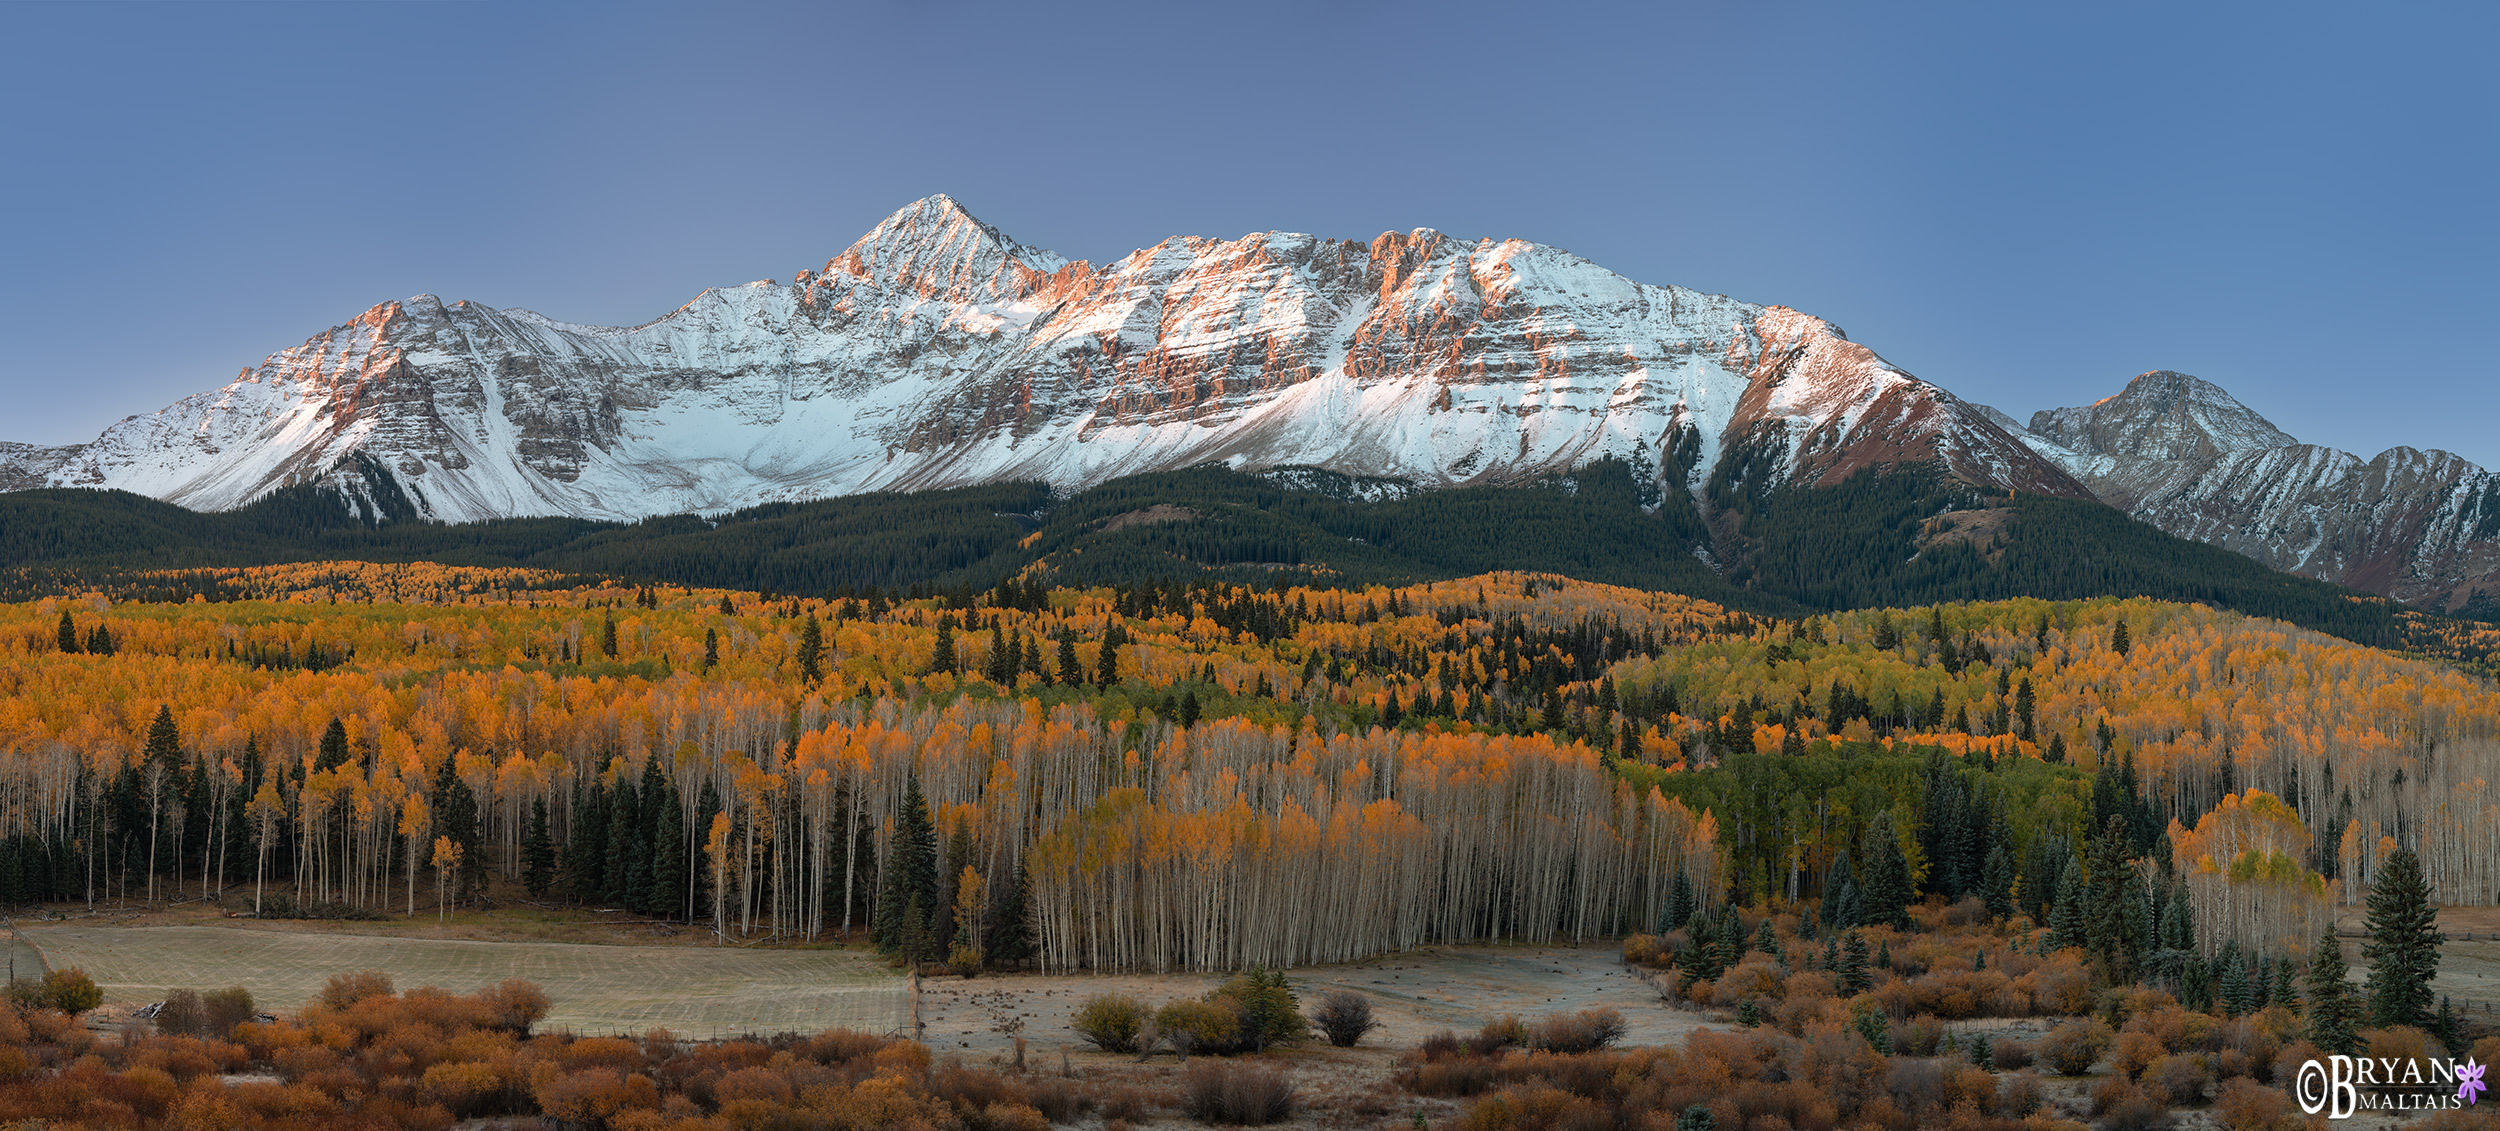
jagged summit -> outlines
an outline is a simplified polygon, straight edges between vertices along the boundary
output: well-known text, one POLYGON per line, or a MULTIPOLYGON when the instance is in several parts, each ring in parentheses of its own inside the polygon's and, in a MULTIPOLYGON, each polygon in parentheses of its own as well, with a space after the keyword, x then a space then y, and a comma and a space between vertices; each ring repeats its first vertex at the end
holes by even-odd
POLYGON ((1659 491, 1700 491, 1722 465, 1749 484, 1826 481, 1868 467, 1927 462, 1976 485, 2084 495, 2084 488, 1997 423, 1802 312, 1626 279, 1576 255, 1522 240, 1459 239, 1425 228, 1354 241, 1275 231, 1228 239, 1179 236, 1097 268, 1019 243, 940 194, 891 213, 838 256, 791 281, 708 289, 676 311, 634 328, 589 327, 425 295, 387 303, 267 359, 219 389, 123 422, 75 450, 0 447, 0 484, 121 487, 200 509, 231 509, 291 483, 328 483, 446 520, 553 514, 629 518, 861 492, 1040 478, 1065 487, 1217 460, 1244 469, 1309 466, 1430 486, 1515 480, 1620 457, 1659 491))
POLYGON ((2159 460, 2207 458, 2231 451, 2285 447, 2299 442, 2216 385, 2190 375, 2167 370, 2154 370, 2135 377, 2120 393, 2085 406, 2036 412, 2028 430, 2054 442, 2084 454, 2159 460))
POLYGON ((2158 370, 2137 376, 2119 393, 2089 405, 2038 412, 2020 438, 2089 487, 2097 497, 2175 535, 2231 548, 2277 569, 2455 609, 2482 594, 2500 600, 2500 479, 2452 453, 2395 447, 2366 460, 2350 452, 2300 443, 2213 383, 2172 371, 2158 370))

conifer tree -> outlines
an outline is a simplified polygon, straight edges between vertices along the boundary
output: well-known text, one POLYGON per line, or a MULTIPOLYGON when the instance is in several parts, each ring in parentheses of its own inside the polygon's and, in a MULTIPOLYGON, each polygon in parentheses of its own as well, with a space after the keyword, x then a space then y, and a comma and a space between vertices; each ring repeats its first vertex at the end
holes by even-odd
POLYGON ((1869 950, 1863 935, 1853 930, 1848 933, 1843 949, 1839 972, 1841 993, 1852 995, 1871 989, 1872 979, 1869 969, 1869 950))
POLYGON ((2012 915, 2015 909, 2013 894, 2014 875, 2010 854, 2006 845, 2001 840, 1990 848, 1982 869, 1981 894, 1984 903, 1991 915, 2000 918, 2012 915))
POLYGON ((957 661, 955 652, 953 619, 951 615, 943 615, 938 620, 931 661, 927 670, 929 674, 954 673, 957 669, 957 661))
POLYGON ((1777 936, 1771 916, 1765 915, 1752 941, 1752 949, 1763 953, 1784 964, 1786 960, 1777 936))
POLYGON ((2142 897, 2132 892, 2130 882, 2134 871, 2129 861, 2131 838, 2125 817, 2112 813, 2090 845, 2088 900, 2084 920, 2085 945, 2110 982, 2121 984, 2134 980, 2135 959, 2141 945, 2137 916, 2129 905, 2131 894, 2139 905, 2142 897))
POLYGON ((1033 938, 1029 906, 1029 878, 1025 862, 1019 858, 1008 883, 993 885, 993 904, 984 919, 986 936, 982 947, 992 965, 1023 965, 1033 956, 1033 938))
POLYGON ((2246 965, 2239 952, 2235 941, 2227 941, 2215 961, 2218 977, 2216 998, 2225 1016, 2240 1016, 2251 1012, 2253 1004, 2253 991, 2248 979, 2246 965))
POLYGON ((603 613, 603 622, 600 643, 602 654, 609 659, 617 658, 619 651, 615 622, 612 612, 603 613))
POLYGON ((330 770, 346 764, 350 756, 349 745, 342 720, 334 716, 320 739, 314 768, 316 772, 330 770))
POLYGON ((1659 926, 1659 933, 1664 934, 1689 922, 1697 909, 1692 885, 1684 873, 1678 869, 1672 880, 1669 899, 1659 926))
POLYGON ((526 890, 533 896, 544 897, 555 883, 556 853, 551 837, 545 798, 534 798, 522 846, 523 878, 526 890))
POLYGON ((453 879, 452 891, 455 901, 464 901, 481 892, 485 885, 487 860, 483 839, 483 826, 474 791, 456 771, 455 758, 446 758, 439 769, 432 799, 432 822, 438 836, 449 839, 458 849, 459 871, 453 879))
POLYGON ((606 807, 604 793, 594 780, 576 784, 573 816, 563 864, 566 893, 576 902, 589 903, 597 901, 602 890, 606 856, 606 807))
POLYGON ((2292 958, 2287 953, 2278 956, 2271 982, 2271 996, 2267 1004, 2279 1006, 2296 1015, 2300 1012, 2301 1006, 2297 985, 2297 974, 2292 958))
POLYGON ((823 638, 821 623, 811 614, 805 616, 796 656, 798 672, 803 683, 813 685, 822 679, 823 638))
POLYGON ((2378 1027, 2404 1026, 2425 1027, 2431 1020, 2429 983, 2437 971, 2439 936, 2435 926, 2436 912, 2417 854, 2408 849, 2398 849, 2383 862, 2367 900, 2368 941, 2363 952, 2374 963, 2368 978, 2371 1024, 2378 1027))
POLYGON ((1076 651, 1073 633, 1063 628, 1058 638, 1056 659, 1058 683, 1072 687, 1082 685, 1085 681, 1083 666, 1076 651))
POLYGON ((872 924, 872 940, 889 953, 902 952, 907 961, 925 960, 928 948, 937 944, 929 909, 938 907, 938 847, 930 811, 915 774, 907 779, 906 793, 881 873, 878 912, 872 924), (917 944, 922 950, 908 949, 917 944))
POLYGON ((633 860, 634 834, 639 805, 632 782, 621 772, 606 797, 608 813, 599 901, 610 906, 631 906, 630 870, 633 860))
POLYGON ((705 652, 701 670, 707 673, 717 666, 719 661, 719 636, 716 628, 707 627, 705 631, 705 652))
POLYGON ((1889 814, 1880 812, 1869 822, 1862 850, 1867 860, 1865 880, 1859 892, 1861 920, 1868 925, 1907 926, 1907 909, 1913 893, 1906 861, 1889 814))
POLYGON ((2347 981, 2347 967, 2342 955, 2342 945, 2330 927, 2313 947, 2307 977, 2306 1038, 2327 1053, 2351 1054, 2359 1044, 2356 1029, 2361 1010, 2347 981))
POLYGON ((64 654, 75 654, 81 652, 80 641, 72 615, 69 610, 65 609, 61 612, 58 628, 57 643, 57 650, 64 654))
POLYGON ((663 918, 675 918, 687 912, 687 857, 682 814, 676 789, 663 777, 657 795, 648 799, 653 818, 650 908, 663 918))
POLYGON ((2049 915, 2047 945, 2051 951, 2086 945, 2086 894, 2081 869, 2069 866, 2063 869, 2049 915))

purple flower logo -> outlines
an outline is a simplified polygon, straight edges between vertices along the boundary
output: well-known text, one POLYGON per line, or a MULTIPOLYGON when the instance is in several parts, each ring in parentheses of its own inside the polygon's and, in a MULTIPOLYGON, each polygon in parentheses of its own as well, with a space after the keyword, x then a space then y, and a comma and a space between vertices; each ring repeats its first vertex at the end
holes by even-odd
POLYGON ((2487 1086, 2484 1082, 2486 1067, 2470 1059, 2456 1072, 2459 1082, 2457 1096, 2469 1105, 2478 1103, 2479 1093, 2485 1090, 2487 1086))

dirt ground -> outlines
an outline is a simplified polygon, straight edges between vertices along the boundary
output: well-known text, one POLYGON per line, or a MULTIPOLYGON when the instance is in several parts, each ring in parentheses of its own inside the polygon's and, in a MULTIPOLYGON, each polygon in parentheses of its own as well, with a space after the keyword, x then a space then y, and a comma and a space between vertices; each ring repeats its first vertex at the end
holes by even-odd
MULTIPOLYGON (((1307 1007, 1322 993, 1346 988, 1369 995, 1382 1026, 1365 1044, 1398 1049, 1412 1048, 1431 1032, 1448 1028, 1464 1034, 1505 1013, 1531 1020, 1545 1014, 1601 1006, 1617 1008, 1628 1022, 1626 1045, 1671 1043, 1706 1022, 1700 1014, 1667 1006, 1656 989, 1620 962, 1618 950, 1611 947, 1433 947, 1365 962, 1285 971, 1288 982, 1307 1007)), ((1124 993, 1154 1007, 1175 999, 1199 997, 1222 982, 1220 974, 1135 974, 1127 975, 985 975, 971 979, 939 978, 923 980, 923 1035, 933 1049, 978 1057, 1007 1052, 1020 1032, 1032 1056, 1084 1045, 1068 1022, 1082 1002, 1095 994, 1124 993)))
POLYGON ((902 979, 869 955, 836 949, 756 949, 697 946, 637 946, 389 937, 329 931, 256 930, 225 926, 26 925, 18 933, 55 968, 80 967, 96 980, 110 1004, 133 1005, 160 1000, 167 989, 246 986, 263 1008, 289 1010, 315 995, 333 973, 383 969, 403 988, 427 985, 467 993, 510 976, 538 983, 555 1002, 547 1025, 588 1033, 636 1033, 662 1026, 689 1037, 849 1028, 885 1033, 907 1026, 909 998, 902 979))

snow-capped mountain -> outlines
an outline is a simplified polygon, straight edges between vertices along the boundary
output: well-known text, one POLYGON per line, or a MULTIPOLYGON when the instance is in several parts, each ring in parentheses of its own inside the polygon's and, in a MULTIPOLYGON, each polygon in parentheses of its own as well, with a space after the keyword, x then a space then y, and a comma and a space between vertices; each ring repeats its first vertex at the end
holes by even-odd
POLYGON ((1932 460, 1972 484, 2083 496, 2082 486, 1970 405, 1892 366, 1827 323, 1793 310, 1632 281, 1557 249, 1517 240, 1458 240, 1424 228, 1363 243, 1272 231, 1231 240, 1179 237, 1099 267, 1019 244, 939 195, 900 209, 817 271, 703 293, 675 312, 635 328, 593 327, 425 296, 387 303, 244 371, 223 387, 117 424, 83 448, 0 448, 0 486, 118 487, 202 510, 233 509, 287 484, 330 483, 361 494, 386 474, 425 516, 446 520, 553 514, 617 518, 735 508, 775 500, 1040 478, 1063 487, 1220 460, 1245 469, 1310 466, 1435 486, 1536 476, 1608 456, 1627 458, 1666 487, 1693 488, 1729 457, 1803 483, 1877 464, 1932 460))
POLYGON ((2184 374, 2158 370, 2137 376, 2121 393, 2087 406, 2042 411, 2014 435, 2088 485, 2098 497, 2169 533, 2231 549, 2276 568, 2420 603, 2457 608, 2480 591, 2500 598, 2500 483, 2491 472, 2448 452, 2397 446, 2365 461, 2350 452, 2300 443, 2215 385, 2184 374))

